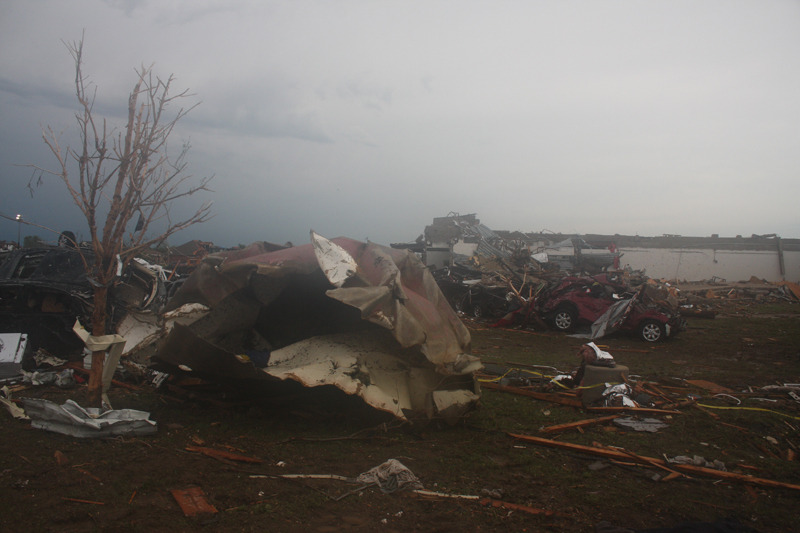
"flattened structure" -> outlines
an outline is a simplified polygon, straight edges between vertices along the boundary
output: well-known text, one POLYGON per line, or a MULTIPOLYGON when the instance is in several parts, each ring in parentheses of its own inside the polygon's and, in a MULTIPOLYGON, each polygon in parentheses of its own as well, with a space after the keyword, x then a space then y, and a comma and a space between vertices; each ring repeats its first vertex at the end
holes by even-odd
POLYGON ((208 306, 209 312, 189 325, 176 325, 153 359, 211 376, 252 379, 291 379, 308 386, 332 384, 348 393, 358 395, 373 406, 403 419, 424 415, 456 419, 480 397, 473 373, 481 367, 479 359, 470 355, 470 335, 446 301, 428 269, 412 253, 345 238, 328 240, 312 234, 317 250, 310 244, 264 254, 258 247, 209 255, 167 304, 167 313, 193 303, 208 306), (329 264, 348 265, 335 275, 329 264))

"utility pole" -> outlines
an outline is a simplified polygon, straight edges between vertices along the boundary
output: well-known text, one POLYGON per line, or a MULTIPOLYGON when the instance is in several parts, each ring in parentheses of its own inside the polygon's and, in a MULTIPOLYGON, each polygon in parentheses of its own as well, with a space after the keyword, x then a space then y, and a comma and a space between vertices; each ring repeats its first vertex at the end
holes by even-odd
POLYGON ((15 219, 17 220, 18 224, 18 236, 17 245, 18 249, 23 247, 22 246, 20 241, 21 235, 21 224, 23 216, 21 214, 17 214, 15 219))

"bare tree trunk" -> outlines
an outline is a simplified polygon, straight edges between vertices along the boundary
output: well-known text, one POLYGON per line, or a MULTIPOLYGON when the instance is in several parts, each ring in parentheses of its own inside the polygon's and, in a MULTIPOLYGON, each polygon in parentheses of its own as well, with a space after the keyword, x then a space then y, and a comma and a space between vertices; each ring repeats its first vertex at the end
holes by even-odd
MULTIPOLYGON (((102 401, 102 377, 106 352, 104 351, 96 351, 92 353, 92 360, 89 378, 88 391, 88 405, 92 407, 101 407, 102 401)), ((94 298, 94 307, 92 319, 92 335, 97 336, 102 336, 106 334, 105 329, 108 288, 106 285, 101 287, 95 287, 94 298)))
MULTIPOLYGON (((48 127, 43 132, 44 141, 58 161, 58 171, 52 171, 33 166, 40 171, 39 182, 44 173, 58 177, 64 183, 70 196, 86 218, 95 259, 91 266, 81 252, 88 277, 96 283, 91 331, 93 336, 106 336, 109 291, 119 269, 124 269, 141 251, 163 242, 174 233, 210 218, 210 202, 203 203, 189 218, 175 221, 170 218, 170 206, 174 201, 208 189, 209 178, 203 178, 196 184, 189 186, 191 177, 185 173, 188 143, 184 144, 175 159, 167 156, 167 141, 176 123, 194 107, 168 112, 168 107, 191 95, 186 91, 176 94, 170 93, 173 76, 163 80, 153 74, 150 68, 142 66, 137 72, 138 79, 128 99, 128 118, 124 131, 107 128, 105 120, 94 120, 95 91, 82 71, 83 40, 66 45, 75 61, 75 85, 79 108, 76 116, 81 143, 78 149, 62 148, 58 139, 59 135, 48 127), (131 240, 126 244, 125 235, 136 213, 142 222, 129 236, 131 240), (78 164, 78 177, 70 178, 70 160, 78 164), (99 219, 107 208, 105 221, 101 229, 99 219), (167 227, 154 233, 155 227, 163 223, 167 227)), ((93 352, 89 384, 89 406, 100 407, 102 400, 102 377, 106 351, 93 352)))

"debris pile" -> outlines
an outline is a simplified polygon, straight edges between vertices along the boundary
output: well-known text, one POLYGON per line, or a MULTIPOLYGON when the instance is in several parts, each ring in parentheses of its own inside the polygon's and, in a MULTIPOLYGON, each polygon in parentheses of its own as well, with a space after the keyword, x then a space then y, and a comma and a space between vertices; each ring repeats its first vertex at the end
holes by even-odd
POLYGON ((476 318, 496 318, 495 327, 519 326, 523 328, 535 324, 546 324, 554 330, 572 333, 581 328, 586 332, 581 334, 590 339, 598 339, 619 330, 637 336, 645 342, 661 341, 685 329, 686 321, 681 315, 679 304, 679 292, 676 287, 647 278, 633 277, 626 271, 608 272, 591 276, 569 275, 560 271, 545 271, 531 264, 519 268, 498 257, 491 261, 474 261, 474 265, 460 265, 435 271, 434 275, 443 293, 454 308, 464 316, 470 315, 476 318))
POLYGON ((472 373, 481 367, 479 360, 468 354, 470 338, 466 329, 448 305, 428 270, 411 253, 341 238, 330 241, 312 232, 312 243, 267 253, 259 247, 208 255, 166 305, 155 340, 129 352, 134 360, 152 360, 160 370, 187 373, 206 380, 238 380, 263 382, 292 380, 308 387, 332 385, 402 419, 439 416, 455 421, 479 399, 472 373))

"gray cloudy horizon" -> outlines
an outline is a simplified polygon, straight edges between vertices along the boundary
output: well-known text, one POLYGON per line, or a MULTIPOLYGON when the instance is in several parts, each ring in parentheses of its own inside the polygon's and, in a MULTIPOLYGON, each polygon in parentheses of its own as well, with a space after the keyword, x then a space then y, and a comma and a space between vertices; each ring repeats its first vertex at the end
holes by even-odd
MULTIPOLYGON (((776 233, 786 238, 800 238, 796 201, 800 181, 800 1, 786 0, 635 1, 425 1, 89 0, 18 2, 5 0, 0 7, 0 210, 55 229, 87 233, 81 215, 55 179, 29 195, 30 164, 53 169, 55 161, 41 140, 41 124, 63 132, 62 140, 74 145, 74 65, 62 41, 76 41, 85 30, 85 70, 97 90, 97 111, 118 127, 123 126, 127 96, 135 81, 135 67, 152 64, 159 77, 176 76, 175 87, 197 95, 185 104, 200 103, 172 134, 172 148, 190 141, 189 172, 197 177, 215 175, 211 187, 217 192, 175 205, 176 215, 210 199, 216 218, 173 236, 172 245, 199 238, 225 247, 256 241, 307 243, 310 228, 328 237, 345 236, 384 244, 414 240, 434 216, 474 213, 492 229, 609 234, 727 236, 776 233)), ((0 239, 16 240, 17 224, 0 218, 0 239)), ((23 235, 44 232, 23 227, 23 235)))

